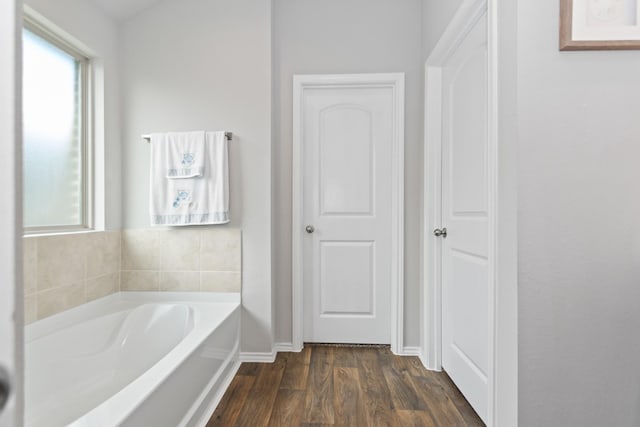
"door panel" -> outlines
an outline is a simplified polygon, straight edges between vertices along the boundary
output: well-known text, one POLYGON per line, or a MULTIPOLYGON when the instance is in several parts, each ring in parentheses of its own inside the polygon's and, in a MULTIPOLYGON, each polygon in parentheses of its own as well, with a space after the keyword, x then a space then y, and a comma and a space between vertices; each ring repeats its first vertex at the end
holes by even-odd
POLYGON ((320 287, 320 317, 347 315, 362 316, 375 316, 375 310, 375 246, 375 242, 321 242, 320 259, 320 287), (344 263, 346 259, 350 260, 349 264, 344 263))
POLYGON ((488 234, 488 176, 487 151, 488 133, 487 116, 488 112, 487 45, 486 14, 457 49, 443 69, 442 190, 442 221, 448 232, 447 238, 442 241, 443 264, 442 269, 442 365, 476 411, 486 423, 488 409, 488 381, 487 376, 489 359, 488 334, 489 271, 488 234))
POLYGON ((486 135, 486 84, 480 85, 480 81, 486 78, 486 47, 478 46, 460 64, 452 64, 450 70, 452 75, 449 84, 449 115, 455 119, 449 121, 450 149, 450 181, 452 188, 450 209, 452 214, 466 216, 473 213, 486 215, 487 204, 486 155, 486 140, 482 143, 477 143, 477 135, 486 135))
POLYGON ((392 147, 394 123, 393 88, 364 86, 341 88, 317 88, 305 90, 302 102, 303 192, 303 216, 305 223, 313 225, 315 232, 305 235, 303 260, 304 312, 304 340, 308 342, 390 343, 391 253, 391 223, 392 147))
POLYGON ((477 321, 486 318, 487 308, 485 304, 478 304, 478 301, 483 301, 487 295, 486 278, 488 273, 487 268, 487 262, 485 258, 472 255, 452 250, 451 255, 452 275, 450 296, 452 305, 456 308, 457 315, 452 318, 452 335, 454 339, 452 344, 459 352, 464 354, 470 364, 475 365, 476 369, 485 377, 488 364, 488 354, 487 347, 488 337, 486 328, 469 327, 477 321))
POLYGON ((373 163, 373 142, 371 133, 372 123, 371 112, 361 109, 356 106, 343 105, 325 110, 320 113, 319 139, 320 149, 320 181, 321 211, 323 215, 373 215, 373 194, 374 186, 373 171, 375 167, 373 163))

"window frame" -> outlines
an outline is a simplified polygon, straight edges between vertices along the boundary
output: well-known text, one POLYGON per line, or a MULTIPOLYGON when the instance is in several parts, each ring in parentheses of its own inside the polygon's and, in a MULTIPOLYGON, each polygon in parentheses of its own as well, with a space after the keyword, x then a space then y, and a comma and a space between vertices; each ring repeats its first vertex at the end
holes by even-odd
POLYGON ((23 20, 23 29, 32 33, 71 56, 79 63, 80 94, 79 98, 80 106, 79 117, 80 121, 79 144, 81 163, 81 198, 82 196, 80 223, 71 225, 22 227, 24 235, 41 234, 48 234, 85 231, 95 230, 94 205, 94 166, 93 162, 94 142, 92 135, 93 123, 93 106, 91 93, 93 85, 92 64, 92 58, 79 47, 59 32, 26 13, 23 20))

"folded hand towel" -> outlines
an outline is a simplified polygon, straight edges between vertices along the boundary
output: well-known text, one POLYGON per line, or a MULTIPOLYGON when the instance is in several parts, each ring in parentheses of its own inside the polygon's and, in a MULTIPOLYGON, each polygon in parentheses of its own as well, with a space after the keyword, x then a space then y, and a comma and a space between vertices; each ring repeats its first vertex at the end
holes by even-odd
MULTIPOLYGON (((177 179, 197 177, 203 176, 205 157, 205 131, 195 131, 193 132, 170 132, 164 135, 165 140, 164 144, 166 148, 166 178, 177 179)), ((162 144, 159 137, 158 142, 162 144)))
POLYGON ((151 225, 171 225, 220 224, 229 222, 228 148, 224 132, 206 132, 205 138, 204 163, 203 175, 198 177, 179 179, 168 179, 165 174, 166 152, 160 144, 154 144, 154 136, 152 134, 150 180, 150 207, 151 225))

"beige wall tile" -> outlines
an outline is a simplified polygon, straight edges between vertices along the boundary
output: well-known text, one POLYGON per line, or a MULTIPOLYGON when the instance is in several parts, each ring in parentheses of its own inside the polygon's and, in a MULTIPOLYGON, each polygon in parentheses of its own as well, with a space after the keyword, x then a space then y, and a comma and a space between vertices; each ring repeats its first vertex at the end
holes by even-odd
POLYGON ((121 271, 121 291, 159 291, 159 272, 155 271, 121 271))
POLYGON ((179 230, 173 230, 165 231, 160 233, 161 270, 166 271, 198 271, 200 267, 200 261, 199 257, 200 249, 200 231, 193 229, 181 229, 179 230))
POLYGON ((85 287, 84 282, 59 287, 40 292, 37 297, 37 318, 42 319, 85 303, 85 287))
POLYGON ((200 272, 160 272, 160 282, 159 287, 160 291, 200 291, 200 272))
POLYGON ((223 228, 209 228, 202 231, 201 240, 200 267, 202 271, 241 271, 241 233, 239 229, 223 228))
POLYGON ((241 272, 201 272, 201 290, 207 292, 241 292, 241 272))
POLYGON ((120 288, 120 272, 116 272, 95 278, 88 279, 86 283, 86 300, 87 302, 118 292, 120 288))
POLYGON ((25 323, 29 323, 119 291, 184 291, 241 292, 241 230, 229 228, 205 228, 199 229, 156 230, 149 229, 116 231, 37 237, 27 237, 23 239, 24 255, 25 323))
POLYGON ((154 230, 142 229, 140 230, 123 230, 122 235, 122 270, 160 270, 160 231, 154 230))
POLYGON ((27 295, 31 295, 37 292, 37 237, 25 237, 23 240, 23 272, 24 294, 27 295))
POLYGON ((87 278, 93 278, 121 271, 120 270, 121 255, 120 244, 120 231, 108 231, 106 232, 87 233, 87 278))
POLYGON ((86 234, 70 234, 67 235, 39 237, 37 244, 37 287, 39 291, 81 282, 85 279, 86 249, 86 234))
POLYGON ((37 297, 34 293, 34 295, 29 295, 25 296, 24 301, 24 324, 28 324, 32 323, 37 320, 37 297))

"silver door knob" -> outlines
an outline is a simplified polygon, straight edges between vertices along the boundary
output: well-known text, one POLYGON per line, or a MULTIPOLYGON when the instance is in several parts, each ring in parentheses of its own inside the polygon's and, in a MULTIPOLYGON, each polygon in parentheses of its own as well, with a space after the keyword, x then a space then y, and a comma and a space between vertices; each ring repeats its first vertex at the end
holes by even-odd
POLYGON ((5 369, 0 366, 0 413, 3 410, 10 396, 11 390, 9 376, 5 369))
POLYGON ((436 228, 433 232, 435 237, 441 237, 446 238, 447 236, 447 229, 445 228, 440 229, 436 228))
POLYGON ((311 225, 307 225, 305 228, 305 229, 308 234, 312 234, 315 230, 315 228, 311 225))

